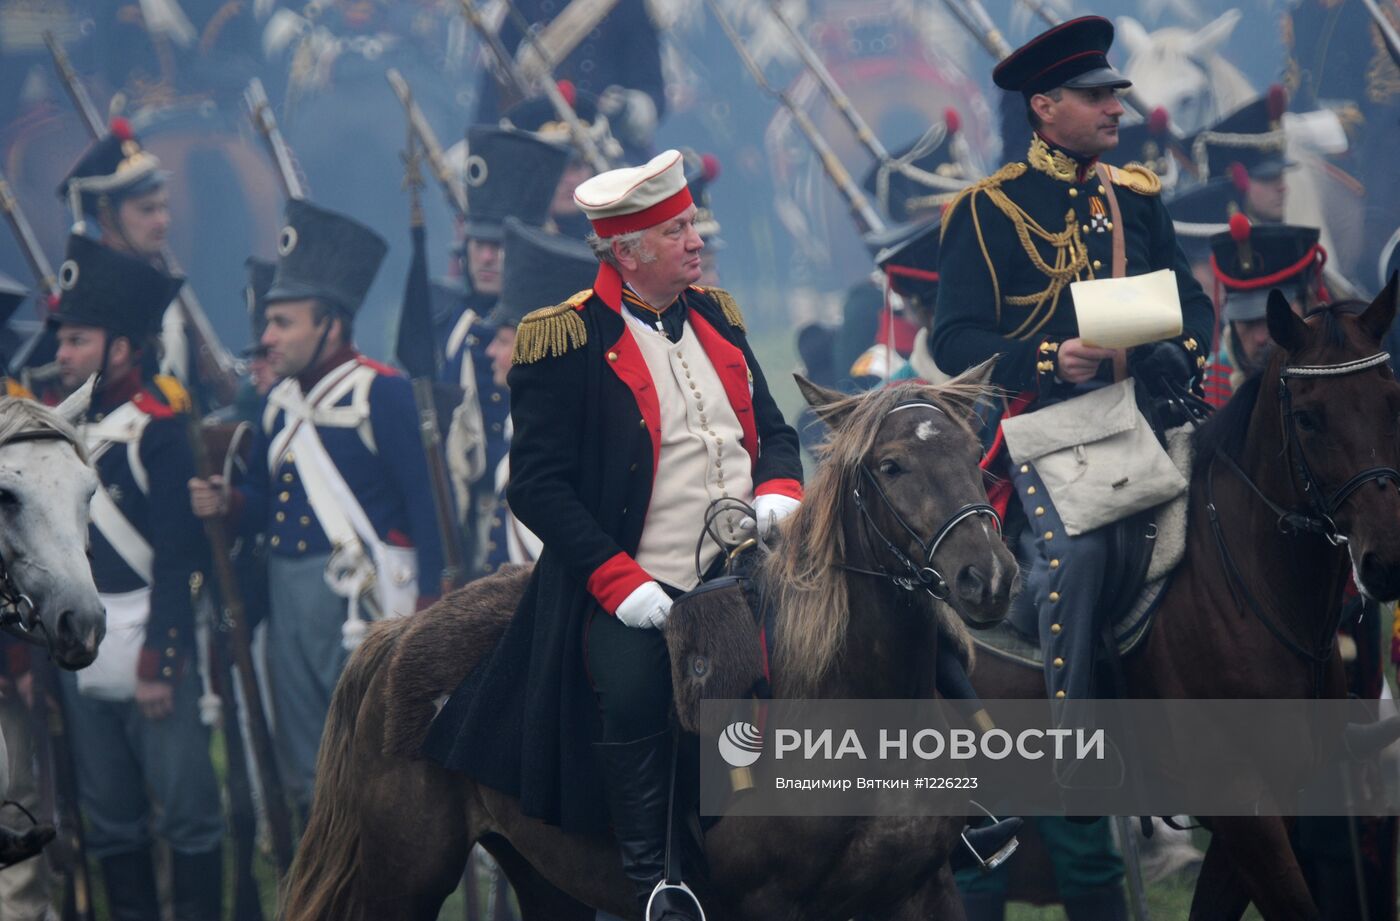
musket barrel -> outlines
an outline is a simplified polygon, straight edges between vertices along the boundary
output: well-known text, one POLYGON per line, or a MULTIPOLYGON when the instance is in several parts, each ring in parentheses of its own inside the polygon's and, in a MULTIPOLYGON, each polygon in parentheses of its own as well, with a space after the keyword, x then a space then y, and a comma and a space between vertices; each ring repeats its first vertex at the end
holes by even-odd
POLYGON ((411 132, 415 135, 422 146, 432 171, 452 207, 464 218, 468 212, 468 204, 464 191, 456 181, 447 165, 443 149, 432 128, 412 97, 411 90, 401 73, 396 68, 389 68, 386 72, 386 78, 394 91, 405 111, 411 132))
POLYGON ((769 7, 790 38, 804 64, 817 80, 830 100, 850 126, 857 138, 881 164, 887 163, 892 157, 864 119, 854 107, 848 95, 841 89, 828 69, 807 40, 788 19, 781 9, 777 0, 768 0, 769 7))
POLYGON ((255 77, 250 80, 244 92, 244 100, 255 128, 267 144, 287 197, 291 199, 304 199, 306 195, 305 185, 282 135, 261 80, 255 77))
POLYGON ((547 50, 541 46, 530 24, 512 0, 503 0, 507 11, 526 41, 537 56, 544 79, 540 81, 544 93, 554 109, 567 126, 572 140, 590 166, 598 173, 608 171, 611 167, 578 117, 576 111, 559 90, 553 72, 556 63, 549 58, 547 50))
POLYGON ((853 181, 846 169, 806 112, 794 103, 787 93, 776 89, 770 84, 733 26, 714 0, 704 0, 754 80, 762 91, 775 98, 788 110, 794 121, 816 153, 828 176, 846 200, 854 218, 864 232, 878 232, 885 229, 885 223, 858 185, 853 181))
POLYGON ((4 211, 7 220, 42 291, 47 295, 55 295, 60 291, 56 277, 10 184, 2 171, 0 171, 0 210, 4 211))

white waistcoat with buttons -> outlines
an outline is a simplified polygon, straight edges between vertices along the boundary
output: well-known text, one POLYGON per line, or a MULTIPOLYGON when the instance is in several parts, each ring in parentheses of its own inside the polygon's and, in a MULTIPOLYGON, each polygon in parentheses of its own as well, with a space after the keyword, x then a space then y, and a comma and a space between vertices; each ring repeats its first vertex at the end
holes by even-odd
MULTIPOLYGON (((681 339, 674 343, 635 316, 623 310, 656 389, 660 416, 660 451, 651 496, 636 558, 639 565, 656 579, 687 591, 697 585, 695 550, 711 501, 727 497, 753 502, 751 459, 741 443, 743 429, 727 398, 720 378, 687 321, 681 339)), ((713 527, 730 547, 746 537, 737 525, 744 515, 731 511, 718 517, 713 527)), ((723 549, 707 538, 701 552, 701 570, 707 569, 723 549)))

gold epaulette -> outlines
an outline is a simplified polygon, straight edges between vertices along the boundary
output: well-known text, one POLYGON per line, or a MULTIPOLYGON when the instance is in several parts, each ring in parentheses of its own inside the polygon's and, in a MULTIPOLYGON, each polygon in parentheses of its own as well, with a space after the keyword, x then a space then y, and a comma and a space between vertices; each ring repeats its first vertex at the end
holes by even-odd
POLYGON ((1162 187, 1161 181, 1154 171, 1140 163, 1134 162, 1120 168, 1108 164, 1107 169, 1111 182, 1115 185, 1127 188, 1140 194, 1152 196, 1160 194, 1162 187))
POLYGON ((721 309, 726 320, 734 327, 742 331, 746 332, 745 322, 735 299, 730 293, 722 289, 713 287, 706 288, 696 285, 695 289, 707 295, 715 301, 721 309))
POLYGON ((558 357, 586 344, 586 326, 577 308, 593 295, 592 289, 586 289, 577 293, 561 304, 536 310, 526 315, 518 325, 512 360, 512 364, 530 364, 547 357, 558 357))
POLYGON ((156 374, 153 378, 155 383, 170 409, 177 413, 187 413, 191 411, 192 405, 189 395, 181 382, 173 376, 156 374))
POLYGON ((1025 162, 1012 162, 1004 165, 994 173, 977 181, 960 191, 947 207, 944 213, 940 230, 940 241, 946 232, 952 213, 964 199, 978 192, 998 187, 1005 182, 1016 179, 1024 175, 1028 168, 1025 162))

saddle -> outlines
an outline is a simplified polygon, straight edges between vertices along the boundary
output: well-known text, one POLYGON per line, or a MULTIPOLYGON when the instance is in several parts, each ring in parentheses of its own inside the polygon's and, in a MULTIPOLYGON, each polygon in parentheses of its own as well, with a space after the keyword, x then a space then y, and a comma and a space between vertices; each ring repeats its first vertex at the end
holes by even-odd
POLYGON ((705 700, 733 700, 770 697, 765 605, 759 585, 746 571, 710 579, 676 600, 664 629, 671 661, 674 704, 680 725, 685 731, 700 734, 721 732, 729 720, 722 720, 718 725, 705 725, 700 710, 705 700))
MULTIPOLYGON (((1189 490, 1168 503, 1136 514, 1112 525, 1106 580, 1097 603, 1107 610, 1118 658, 1137 650, 1149 632, 1160 599, 1185 552, 1189 490)), ((1017 598, 1007 619, 991 629, 973 633, 975 645, 989 653, 1038 669, 1043 667, 1045 657, 1039 643, 1038 611, 1025 593, 1017 598)), ((1182 427, 1166 432, 1167 452, 1186 480, 1190 482, 1193 459, 1190 442, 1192 427, 1182 427)), ((1018 563, 1027 568, 1032 561, 1020 558, 1020 542, 1008 535, 1008 545, 1018 553, 1018 563)))

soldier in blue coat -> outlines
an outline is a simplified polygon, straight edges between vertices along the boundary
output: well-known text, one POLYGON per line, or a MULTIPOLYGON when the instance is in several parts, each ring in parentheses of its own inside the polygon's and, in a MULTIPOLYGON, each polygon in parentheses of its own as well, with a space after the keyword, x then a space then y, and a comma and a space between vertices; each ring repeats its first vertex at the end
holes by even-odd
POLYGON ((208 568, 207 548, 201 527, 178 488, 195 473, 188 437, 188 396, 173 378, 142 376, 142 359, 154 343, 161 316, 182 280, 74 234, 59 274, 62 293, 56 314, 59 372, 65 387, 72 389, 98 374, 91 407, 80 430, 102 482, 92 504, 91 553, 94 579, 107 609, 107 636, 93 665, 76 674, 63 673, 63 690, 87 831, 87 849, 102 863, 111 917, 123 921, 155 921, 161 917, 151 856, 152 830, 171 848, 174 910, 179 919, 214 921, 220 919, 223 823, 220 795, 209 754, 209 730, 201 720, 193 578, 208 568))
POLYGON ((488 317, 500 297, 505 269, 504 222, 511 217, 536 228, 546 224, 555 189, 570 157, 566 148, 523 130, 478 125, 469 127, 466 181, 469 188, 469 211, 464 227, 463 259, 470 286, 447 341, 442 381, 461 392, 448 431, 448 459, 457 497, 460 521, 464 530, 468 572, 475 576, 483 571, 490 520, 495 499, 494 472, 506 454, 509 401, 504 381, 495 382, 488 350, 497 332, 488 317))
POLYGON ((246 533, 266 530, 271 599, 268 656, 279 758, 288 790, 299 808, 308 807, 313 789, 317 749, 333 688, 368 619, 411 614, 439 593, 442 551, 411 385, 406 378, 358 353, 353 344, 353 319, 388 247, 364 225, 305 201, 290 200, 278 242, 279 260, 266 300, 267 325, 261 341, 281 382, 267 395, 258 425, 246 484, 228 496, 221 480, 189 481, 195 513, 206 517, 234 511, 246 533))

